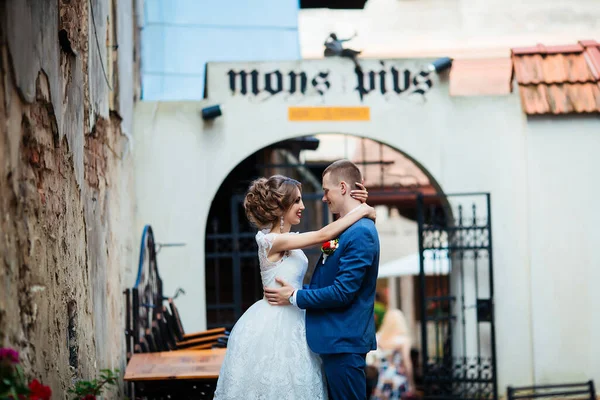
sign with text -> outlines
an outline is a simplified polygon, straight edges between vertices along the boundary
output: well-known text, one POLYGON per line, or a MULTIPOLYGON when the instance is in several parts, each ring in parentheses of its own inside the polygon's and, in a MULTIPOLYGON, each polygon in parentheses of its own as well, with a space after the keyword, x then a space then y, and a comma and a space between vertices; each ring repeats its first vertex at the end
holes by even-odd
MULTIPOLYGON (((361 105, 381 101, 388 102, 412 98, 422 102, 437 82, 437 75, 426 68, 429 60, 360 60, 362 69, 356 69, 349 60, 333 58, 320 60, 309 60, 294 62, 244 63, 208 63, 207 98, 223 101, 230 97, 254 103, 273 102, 282 102, 290 104, 323 105, 331 104, 340 105, 361 105)), ((310 111, 316 113, 325 111, 310 111)))

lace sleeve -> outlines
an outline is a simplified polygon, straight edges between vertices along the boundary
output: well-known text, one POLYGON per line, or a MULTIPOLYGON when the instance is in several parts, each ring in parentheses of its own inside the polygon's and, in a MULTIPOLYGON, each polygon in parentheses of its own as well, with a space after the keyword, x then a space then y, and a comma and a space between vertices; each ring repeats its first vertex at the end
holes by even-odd
POLYGON ((256 236, 256 240, 258 245, 259 250, 259 254, 266 256, 271 249, 275 238, 275 234, 263 230, 258 232, 256 236))
POLYGON ((258 256, 261 270, 269 268, 277 264, 269 261, 267 257, 271 249, 276 236, 275 234, 271 233, 267 230, 262 230, 257 233, 256 237, 256 241, 258 245, 258 256))

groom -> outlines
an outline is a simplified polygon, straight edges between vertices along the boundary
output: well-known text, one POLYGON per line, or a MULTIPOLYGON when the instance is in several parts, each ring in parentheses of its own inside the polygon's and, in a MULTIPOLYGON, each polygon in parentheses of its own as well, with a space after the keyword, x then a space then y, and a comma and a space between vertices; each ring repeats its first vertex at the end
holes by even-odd
MULTIPOLYGON (((307 289, 297 290, 278 278, 283 287, 275 289, 265 289, 265 295, 271 305, 293 305, 306 310, 306 331, 308 346, 321 357, 327 381, 330 400, 343 400, 366 399, 365 355, 376 348, 374 313, 374 301, 379 261, 379 243, 378 234, 372 219, 362 218, 340 235, 337 249, 323 260, 323 255, 319 260, 307 289)), ((331 212, 342 217, 356 209, 361 203, 350 196, 350 190, 355 189, 354 182, 362 182, 360 170, 351 161, 339 160, 327 167, 323 174, 323 201, 327 203, 331 212)))

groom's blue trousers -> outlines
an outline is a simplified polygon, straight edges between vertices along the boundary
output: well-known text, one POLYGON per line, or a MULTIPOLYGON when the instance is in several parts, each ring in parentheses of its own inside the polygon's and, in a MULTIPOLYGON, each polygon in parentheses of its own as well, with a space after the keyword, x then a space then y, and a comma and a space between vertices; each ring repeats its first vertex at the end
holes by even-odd
POLYGON ((366 400, 366 395, 365 354, 342 353, 340 354, 320 354, 327 381, 329 400, 366 400))

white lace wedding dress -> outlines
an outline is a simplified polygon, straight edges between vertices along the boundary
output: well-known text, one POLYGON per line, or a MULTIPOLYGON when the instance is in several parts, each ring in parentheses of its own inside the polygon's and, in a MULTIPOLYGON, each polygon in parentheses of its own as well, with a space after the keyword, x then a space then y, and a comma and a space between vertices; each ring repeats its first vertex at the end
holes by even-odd
MULTIPOLYGON (((309 349, 306 341, 305 322, 305 312, 294 306, 272 306, 263 298, 250 307, 238 320, 230 335, 224 362, 221 368, 214 399, 221 400, 312 400, 327 399, 327 389, 322 375, 320 358, 309 349)), ((308 261, 302 250, 291 250, 279 261, 274 263, 266 259, 275 235, 264 229, 256 234, 262 282, 265 287, 280 287, 275 281, 275 277, 280 277, 296 288, 301 288, 308 261)))

